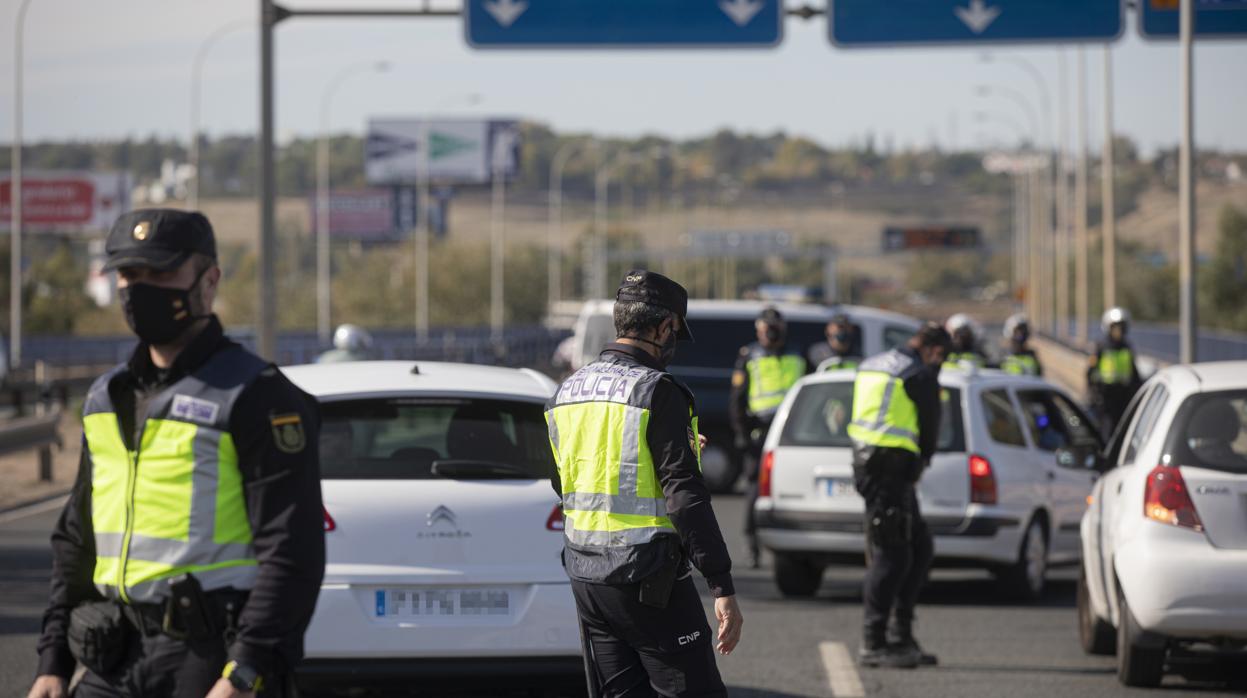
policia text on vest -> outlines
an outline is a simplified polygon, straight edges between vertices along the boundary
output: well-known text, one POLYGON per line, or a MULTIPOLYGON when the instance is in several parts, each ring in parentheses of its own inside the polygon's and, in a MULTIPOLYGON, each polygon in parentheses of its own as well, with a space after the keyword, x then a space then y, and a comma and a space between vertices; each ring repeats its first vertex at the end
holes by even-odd
POLYGON ((277 369, 227 338, 211 307, 219 277, 211 228, 200 214, 148 209, 127 214, 115 225, 106 245, 130 326, 142 338, 129 360, 98 379, 87 394, 83 410, 84 438, 78 478, 52 536, 54 561, 50 600, 38 645, 39 669, 31 697, 59 696, 78 662, 87 668, 74 693, 80 698, 229 695, 258 690, 261 696, 282 696, 303 651, 303 635, 314 608, 324 568, 325 554, 317 452, 320 413, 314 400, 296 388, 277 369))

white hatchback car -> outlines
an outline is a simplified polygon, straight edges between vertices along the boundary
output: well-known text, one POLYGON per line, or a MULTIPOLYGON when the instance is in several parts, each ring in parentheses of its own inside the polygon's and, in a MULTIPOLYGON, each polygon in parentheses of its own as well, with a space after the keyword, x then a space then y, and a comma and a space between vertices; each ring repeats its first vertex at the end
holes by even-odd
POLYGON ((1247 649, 1247 361, 1172 366, 1162 370, 1139 391, 1105 455, 1070 452, 1071 461, 1100 462, 1108 470, 1093 491, 1093 502, 1081 524, 1084 566, 1078 593, 1080 637, 1086 652, 1118 655, 1118 678, 1127 685, 1154 686, 1161 681, 1170 654, 1203 649, 1237 652, 1247 649))
MULTIPOLYGON (((940 371, 944 407, 937 452, 919 484, 920 509, 935 539, 935 565, 987 569, 995 573, 1007 594, 1032 599, 1042 594, 1049 565, 1076 564, 1079 555, 1078 528, 1095 475, 1082 468, 1063 468, 1058 465, 1056 449, 1072 444, 1098 445, 1097 429, 1067 394, 1043 380, 964 366, 940 371)), ((775 582, 784 595, 798 596, 816 593, 827 564, 862 564, 864 557, 864 503, 854 487, 851 443, 846 431, 852 407, 854 371, 838 371, 806 377, 789 393, 766 440, 756 508, 759 542, 773 553, 775 582)))
POLYGON ((557 386, 534 371, 430 362, 369 362, 300 366, 283 369, 292 381, 321 401, 322 414, 320 449, 328 563, 317 606, 306 636, 306 657, 298 672, 304 690, 360 689, 401 682, 427 687, 441 679, 461 686, 465 678, 506 682, 566 679, 570 685, 583 685, 582 659, 574 600, 560 558, 563 545, 562 516, 549 478, 554 466, 542 408, 557 386))

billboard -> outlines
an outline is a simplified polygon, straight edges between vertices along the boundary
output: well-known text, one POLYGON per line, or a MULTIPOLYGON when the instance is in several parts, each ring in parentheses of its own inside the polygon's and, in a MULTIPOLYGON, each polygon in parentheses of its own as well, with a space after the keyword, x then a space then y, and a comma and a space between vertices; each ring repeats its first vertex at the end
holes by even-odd
POLYGON ((924 249, 969 249, 978 247, 980 243, 980 229, 972 226, 933 226, 888 227, 884 229, 882 239, 882 248, 884 252, 924 249))
MULTIPOLYGON (((392 240, 401 232, 397 213, 396 192, 392 189, 375 188, 377 189, 335 190, 329 194, 329 230, 332 239, 359 240, 392 240)), ((319 209, 317 199, 314 193, 309 200, 311 231, 319 228, 319 209)))
MULTIPOLYGON (((23 232, 46 233, 88 233, 108 230, 119 215, 130 209, 131 176, 124 173, 100 173, 69 171, 26 171, 22 178, 22 204, 23 232)), ((10 232, 12 211, 12 188, 9 173, 0 175, 0 231, 10 232)))
MULTIPOLYGON (((429 156, 429 176, 432 181, 444 184, 484 184, 490 182, 496 164, 506 178, 514 177, 518 169, 518 123, 513 120, 433 120, 428 122, 429 156)), ((424 122, 419 119, 370 119, 365 149, 365 172, 368 183, 376 185, 412 184, 417 181, 423 165, 420 147, 424 122)))

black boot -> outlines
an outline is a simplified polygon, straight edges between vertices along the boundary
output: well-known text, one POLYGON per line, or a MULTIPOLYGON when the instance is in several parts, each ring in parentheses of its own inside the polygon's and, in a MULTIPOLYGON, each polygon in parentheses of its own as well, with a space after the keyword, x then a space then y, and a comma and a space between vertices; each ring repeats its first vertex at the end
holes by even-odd
POLYGON ((867 627, 864 632, 862 644, 859 649, 858 662, 862 667, 873 668, 914 668, 918 666, 918 658, 910 652, 899 649, 889 644, 883 628, 875 628, 867 627))
POLYGON ((912 620, 897 619, 888 629, 887 638, 889 646, 900 652, 906 653, 912 657, 918 666, 938 666, 938 657, 924 651, 914 637, 912 620))

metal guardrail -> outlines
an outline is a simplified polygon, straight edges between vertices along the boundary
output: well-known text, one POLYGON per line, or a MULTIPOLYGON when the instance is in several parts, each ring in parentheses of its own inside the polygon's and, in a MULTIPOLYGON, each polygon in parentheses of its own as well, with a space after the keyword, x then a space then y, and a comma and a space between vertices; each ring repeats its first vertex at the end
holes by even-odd
POLYGON ((47 413, 28 417, 19 417, 0 424, 0 456, 7 455, 31 449, 39 449, 39 476, 41 481, 48 482, 52 480, 52 446, 62 447, 59 431, 59 424, 62 414, 59 408, 47 413))
MULTIPOLYGON (((1179 363, 1180 336, 1177 327, 1142 323, 1134 323, 1130 325, 1129 339, 1136 351, 1165 363, 1179 363)), ((1197 345, 1197 357, 1200 362, 1241 360, 1247 359, 1247 334, 1200 328, 1197 345)), ((1094 339, 1102 336, 1098 322, 1088 323, 1086 336, 1094 339)), ((1074 336, 1077 324, 1072 321, 1069 325, 1069 336, 1074 336)))

